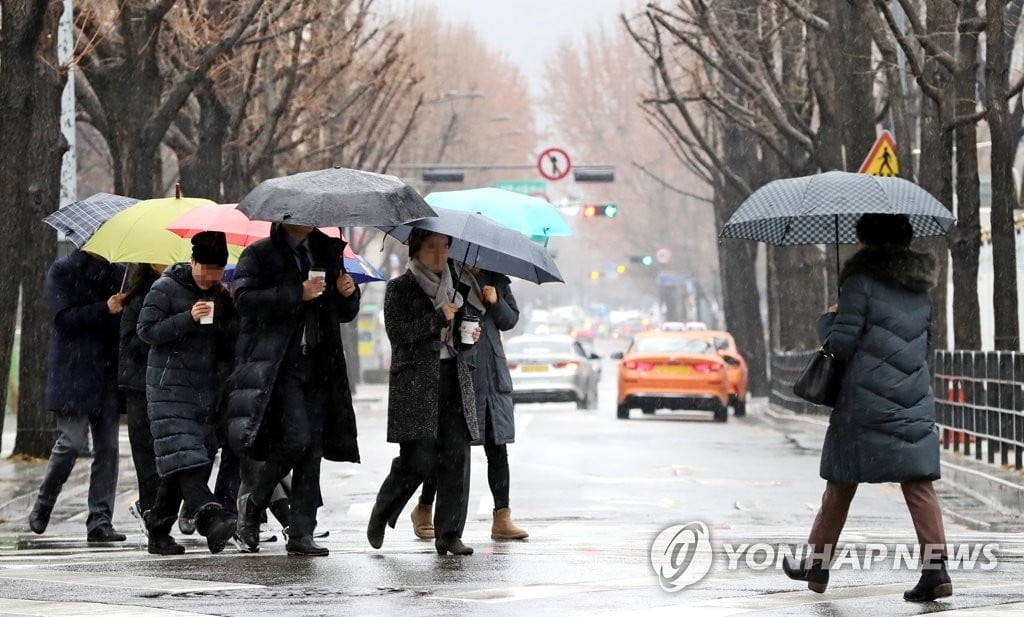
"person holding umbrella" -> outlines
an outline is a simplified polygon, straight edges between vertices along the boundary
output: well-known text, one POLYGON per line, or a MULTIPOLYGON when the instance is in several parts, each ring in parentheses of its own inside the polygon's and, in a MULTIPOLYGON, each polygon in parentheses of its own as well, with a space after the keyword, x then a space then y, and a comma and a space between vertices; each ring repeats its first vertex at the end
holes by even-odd
POLYGON ((940 477, 939 446, 927 358, 931 332, 931 305, 927 291, 936 284, 935 263, 929 255, 909 250, 914 231, 909 216, 902 214, 865 214, 855 223, 859 251, 845 263, 840 276, 840 299, 818 322, 818 334, 823 344, 845 366, 822 452, 820 474, 827 482, 821 506, 809 533, 810 557, 800 562, 787 558, 782 567, 789 578, 806 582, 812 591, 824 593, 829 579, 828 566, 847 517, 848 509, 860 483, 900 482, 920 544, 923 568, 919 583, 903 595, 909 601, 929 601, 952 594, 952 584, 946 569, 946 546, 941 509, 932 484, 940 477))
POLYGON ((340 258, 345 242, 328 236, 310 225, 274 223, 269 237, 251 244, 243 251, 234 275, 235 303, 242 318, 238 347, 238 363, 231 380, 228 439, 239 455, 266 462, 256 482, 238 498, 238 535, 249 551, 258 548, 260 519, 281 479, 291 470, 292 474, 287 551, 290 555, 327 556, 330 550, 313 542, 317 508, 321 505, 320 468, 322 458, 337 461, 359 462, 355 418, 339 324, 353 320, 359 313, 360 292, 350 275, 340 272, 340 258))
MULTIPOLYGON (((388 282, 384 302, 385 329, 392 346, 392 360, 389 385, 387 441, 399 444, 399 456, 394 459, 390 472, 380 488, 368 522, 367 537, 371 546, 378 549, 382 546, 387 525, 394 527, 398 516, 419 485, 433 474, 437 479, 438 507, 434 515, 435 545, 438 554, 470 555, 474 550, 461 541, 468 509, 469 444, 479 438, 473 381, 466 355, 453 346, 453 335, 465 315, 463 297, 456 291, 448 258, 452 237, 415 227, 408 236, 409 264, 407 273, 388 282)), ((477 327, 471 336, 474 342, 479 339, 480 331, 477 327)))
POLYGON ((150 345, 146 378, 148 409, 160 482, 153 506, 143 515, 149 534, 148 551, 153 554, 181 554, 185 549, 170 537, 171 527, 178 518, 179 504, 184 500, 188 510, 196 512, 196 530, 205 537, 211 553, 220 553, 235 532, 235 516, 227 512, 207 485, 214 453, 218 447, 216 433, 224 393, 222 387, 233 364, 237 319, 230 296, 220 283, 229 254, 223 233, 206 232, 192 237, 192 263, 179 263, 171 266, 146 295, 137 323, 138 338, 150 345))
MULTIPOLYGON (((474 352, 475 366, 473 377, 478 424, 480 436, 472 445, 483 445, 488 467, 488 481, 494 503, 491 537, 495 540, 521 540, 528 538, 528 533, 512 522, 509 504, 510 473, 508 463, 507 444, 514 442, 515 432, 512 384, 501 340, 501 332, 513 329, 519 321, 519 309, 511 290, 511 280, 503 275, 457 264, 454 269, 460 274, 458 290, 466 300, 466 312, 480 318, 481 335, 474 352)), ((436 481, 431 477, 426 481, 418 503, 411 513, 414 531, 418 537, 428 539, 434 536, 432 524, 432 506, 436 490, 436 481)))
POLYGON ((88 499, 87 538, 89 542, 125 541, 126 536, 112 527, 113 505, 118 474, 118 426, 121 406, 117 389, 118 326, 125 296, 119 292, 124 276, 124 268, 96 255, 76 249, 69 255, 54 262, 46 276, 45 297, 52 316, 52 329, 48 351, 47 407, 55 413, 58 433, 36 501, 29 517, 29 526, 34 533, 41 534, 46 530, 56 501, 73 468, 79 453, 87 449, 87 435, 91 431, 93 450, 88 499))

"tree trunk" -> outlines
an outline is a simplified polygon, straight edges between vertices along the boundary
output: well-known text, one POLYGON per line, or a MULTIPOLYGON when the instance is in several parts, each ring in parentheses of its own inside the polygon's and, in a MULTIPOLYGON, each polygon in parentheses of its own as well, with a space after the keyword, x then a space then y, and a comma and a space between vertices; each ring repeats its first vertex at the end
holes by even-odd
POLYGON ((45 387, 46 371, 36 368, 36 354, 45 352, 49 327, 46 310, 36 303, 43 297, 40 271, 45 272, 52 260, 48 254, 55 249, 52 243, 33 241, 45 227, 39 220, 58 207, 61 163, 66 144, 60 129, 61 94, 67 75, 57 62, 58 23, 63 10, 63 0, 30 1, 26 0, 6 0, 2 5, 2 34, 0 42, 0 139, 4 144, 0 158, 0 185, 5 187, 7 203, 18 205, 4 213, 9 225, 9 234, 0 248, 0 258, 6 264, 20 264, 0 285, 0 310, 4 320, 0 325, 0 367, 3 398, 5 403, 11 356, 11 346, 19 289, 24 288, 25 311, 38 310, 39 319, 27 319, 22 322, 18 430, 14 453, 45 456, 52 441, 42 450, 21 439, 22 431, 40 429, 38 412, 45 410, 40 394, 45 387))
POLYGON ((828 39, 836 42, 835 55, 839 62, 833 69, 835 76, 835 107, 839 113, 840 128, 846 155, 845 171, 856 171, 869 152, 877 136, 875 113, 876 100, 873 93, 875 76, 872 64, 872 41, 868 26, 852 0, 831 0, 835 3, 836 19, 830 21, 839 32, 828 39))
POLYGON ((1009 125, 1009 113, 1007 96, 1009 88, 1009 67, 1006 37, 994 35, 1005 32, 1005 0, 985 0, 988 25, 986 40, 986 67, 985 72, 989 101, 988 121, 992 140, 992 200, 991 217, 994 281, 995 345, 996 349, 1016 351, 1020 348, 1018 314, 1016 250, 1013 211, 1017 201, 1013 174, 1013 158, 1015 153, 1014 132, 1009 125))
MULTIPOLYGON (((953 315, 954 348, 973 350, 981 349, 980 306, 978 292, 979 257, 981 244, 980 211, 980 189, 978 176, 977 127, 973 122, 955 128, 956 158, 956 224, 950 233, 949 246, 952 255, 953 315)), ((957 73, 952 81, 955 92, 955 116, 965 116, 975 113, 977 108, 977 78, 979 37, 977 33, 964 32, 960 36, 957 73)), ((966 2, 961 9, 962 19, 977 19, 977 10, 973 3, 966 2)))
POLYGON ((222 187, 224 146, 230 115, 212 90, 212 85, 207 81, 196 89, 196 97, 199 102, 200 115, 196 130, 196 150, 189 158, 182 158, 179 154, 179 166, 180 182, 186 195, 206 198, 223 203, 222 187))

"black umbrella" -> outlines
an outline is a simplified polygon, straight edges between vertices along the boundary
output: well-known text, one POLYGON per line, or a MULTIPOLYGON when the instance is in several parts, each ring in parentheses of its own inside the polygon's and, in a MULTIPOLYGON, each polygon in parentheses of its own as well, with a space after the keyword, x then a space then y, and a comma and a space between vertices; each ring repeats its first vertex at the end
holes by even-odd
POLYGON ((478 214, 435 207, 437 217, 427 218, 396 226, 378 227, 405 244, 415 227, 453 237, 449 253, 452 259, 474 267, 523 279, 539 284, 547 282, 564 282, 554 261, 544 248, 519 232, 478 214))
POLYGON ((68 240, 80 248, 87 242, 101 225, 120 212, 139 202, 139 199, 101 192, 68 205, 45 217, 42 221, 58 231, 64 233, 68 240))
POLYGON ((855 225, 861 215, 871 213, 908 215, 916 237, 945 235, 955 221, 952 213, 930 194, 914 183, 899 178, 834 171, 815 175, 773 181, 754 192, 737 209, 720 232, 720 237, 751 239, 779 246, 836 243, 837 270, 839 266, 838 245, 856 243, 855 225))
POLYGON ((395 225, 426 217, 436 216, 434 212, 414 189, 396 177, 351 169, 336 167, 317 171, 300 173, 264 181, 243 198, 236 208, 252 219, 275 222, 283 222, 321 227, 374 226, 395 225))

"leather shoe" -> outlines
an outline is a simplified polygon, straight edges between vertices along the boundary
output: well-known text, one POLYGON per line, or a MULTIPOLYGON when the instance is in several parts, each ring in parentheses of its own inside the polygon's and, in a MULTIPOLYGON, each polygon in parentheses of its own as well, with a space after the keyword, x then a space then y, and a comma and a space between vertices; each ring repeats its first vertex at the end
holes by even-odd
POLYGON ((286 550, 288 555, 305 556, 325 556, 329 555, 329 549, 319 545, 314 542, 311 536, 305 536, 297 538, 289 538, 286 544, 286 550))
POLYGON ((474 549, 464 544, 460 538, 439 538, 435 539, 435 548, 438 555, 445 555, 448 551, 455 555, 465 556, 473 554, 474 549))
POLYGON ((43 534, 48 526, 53 507, 53 503, 46 503, 37 499, 31 512, 29 518, 29 525, 32 531, 37 534, 43 534))
POLYGON ((179 555, 185 553, 185 547, 179 544, 169 535, 152 535, 148 537, 147 548, 149 554, 160 555, 179 555))
POLYGON ((121 542, 126 540, 126 535, 117 531, 111 526, 102 526, 88 532, 87 537, 87 542, 92 543, 121 542))
POLYGON ((788 556, 783 559, 782 568, 787 577, 793 580, 807 582, 809 589, 816 593, 824 593, 827 588, 829 580, 829 569, 825 567, 821 561, 813 561, 809 559, 798 560, 788 556))

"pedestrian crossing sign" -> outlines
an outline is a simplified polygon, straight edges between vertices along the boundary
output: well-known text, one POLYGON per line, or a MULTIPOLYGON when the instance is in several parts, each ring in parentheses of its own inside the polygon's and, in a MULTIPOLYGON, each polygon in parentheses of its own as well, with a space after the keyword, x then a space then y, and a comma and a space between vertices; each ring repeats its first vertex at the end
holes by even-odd
POLYGON ((889 131, 883 131, 876 141, 870 152, 860 167, 859 172, 870 175, 894 177, 899 175, 899 165, 895 149, 895 143, 893 137, 889 131))

